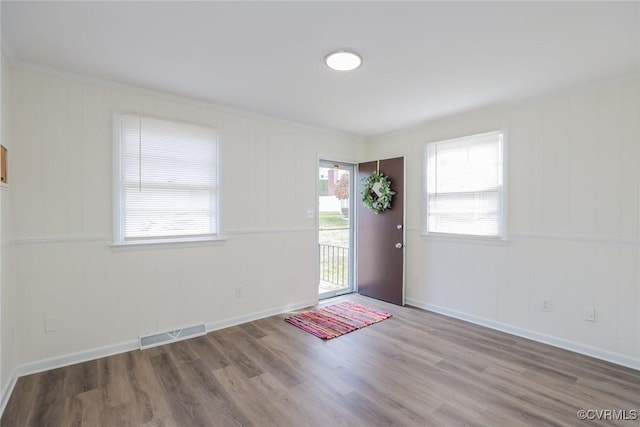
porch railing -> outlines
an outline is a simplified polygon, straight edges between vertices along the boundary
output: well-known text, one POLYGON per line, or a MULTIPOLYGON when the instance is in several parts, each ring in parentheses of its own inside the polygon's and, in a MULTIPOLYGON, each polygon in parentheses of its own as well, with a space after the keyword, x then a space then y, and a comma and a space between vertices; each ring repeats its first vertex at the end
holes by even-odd
POLYGON ((348 269, 349 263, 349 252, 348 248, 338 246, 319 244, 320 262, 320 280, 326 282, 341 286, 342 287, 347 287, 349 282, 349 273, 348 269))

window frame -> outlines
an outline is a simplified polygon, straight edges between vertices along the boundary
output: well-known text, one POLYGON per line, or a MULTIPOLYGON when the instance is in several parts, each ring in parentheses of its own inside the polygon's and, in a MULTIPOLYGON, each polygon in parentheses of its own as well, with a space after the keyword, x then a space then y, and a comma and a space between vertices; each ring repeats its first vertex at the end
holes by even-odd
POLYGON ((423 160, 423 227, 422 236, 440 238, 474 241, 495 242, 508 242, 508 225, 507 212, 508 180, 507 174, 508 168, 508 154, 507 131, 500 129, 470 135, 427 143, 424 147, 423 160), (470 140, 483 138, 495 133, 500 139, 501 160, 500 171, 502 179, 502 184, 500 187, 500 194, 499 205, 497 210, 498 224, 498 233, 495 235, 486 235, 430 231, 429 226, 429 188, 431 181, 431 171, 429 167, 430 157, 430 152, 439 144, 460 144, 470 140))
POLYGON ((116 249, 118 248, 171 245, 188 246, 213 243, 227 240, 222 236, 221 209, 220 201, 221 195, 220 170, 221 165, 220 152, 220 141, 219 132, 216 128, 202 124, 158 116, 127 111, 114 111, 112 121, 113 131, 112 154, 112 190, 113 212, 113 240, 111 247, 116 249), (160 236, 145 238, 135 238, 125 239, 124 232, 124 212, 122 176, 122 163, 121 152, 122 148, 121 119, 126 116, 134 116, 200 127, 211 130, 214 134, 215 142, 216 176, 216 182, 212 192, 212 208, 213 214, 210 219, 217 227, 211 234, 195 235, 160 236))

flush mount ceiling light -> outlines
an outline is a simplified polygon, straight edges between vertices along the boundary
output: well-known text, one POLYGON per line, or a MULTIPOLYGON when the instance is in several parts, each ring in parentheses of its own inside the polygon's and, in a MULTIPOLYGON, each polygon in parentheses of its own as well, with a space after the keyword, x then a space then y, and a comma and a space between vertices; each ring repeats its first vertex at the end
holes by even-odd
POLYGON ((349 71, 354 70, 358 68, 362 65, 362 58, 357 54, 353 52, 345 51, 341 50, 341 51, 334 52, 327 55, 324 60, 327 66, 332 69, 338 71, 349 71))

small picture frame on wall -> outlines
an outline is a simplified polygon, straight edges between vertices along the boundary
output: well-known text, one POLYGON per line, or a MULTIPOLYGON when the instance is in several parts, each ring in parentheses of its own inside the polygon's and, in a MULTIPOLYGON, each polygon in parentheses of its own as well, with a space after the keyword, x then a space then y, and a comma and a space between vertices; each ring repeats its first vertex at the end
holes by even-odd
POLYGON ((0 145, 0 183, 4 184, 8 184, 7 177, 7 148, 2 145, 0 145))

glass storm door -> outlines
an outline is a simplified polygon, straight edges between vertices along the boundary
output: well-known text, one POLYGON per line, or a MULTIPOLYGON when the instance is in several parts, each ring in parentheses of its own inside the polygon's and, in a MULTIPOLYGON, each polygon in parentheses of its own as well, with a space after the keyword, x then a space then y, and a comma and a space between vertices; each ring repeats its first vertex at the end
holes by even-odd
POLYGON ((326 298, 354 291, 354 249, 354 223, 355 211, 353 202, 355 169, 355 165, 337 162, 323 161, 319 162, 318 179, 318 219, 319 229, 318 233, 319 279, 319 298, 326 298))

